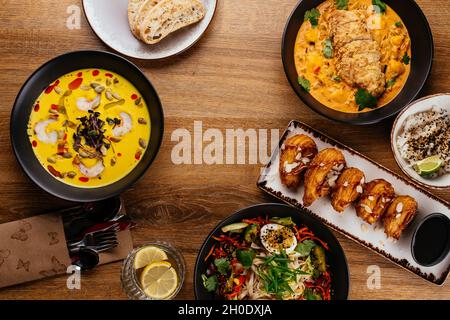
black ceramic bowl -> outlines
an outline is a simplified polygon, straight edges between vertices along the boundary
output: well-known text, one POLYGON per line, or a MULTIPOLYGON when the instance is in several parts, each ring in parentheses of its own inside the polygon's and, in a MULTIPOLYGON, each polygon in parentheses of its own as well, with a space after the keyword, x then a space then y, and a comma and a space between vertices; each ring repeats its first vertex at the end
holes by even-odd
POLYGON ((316 7, 324 1, 322 0, 301 0, 289 18, 284 32, 282 44, 282 56, 285 72, 292 87, 305 104, 318 113, 330 119, 346 123, 357 125, 363 125, 379 122, 398 113, 418 96, 424 85, 431 71, 434 52, 434 48, 432 34, 427 20, 420 8, 414 0, 385 0, 384 2, 397 12, 404 22, 410 34, 412 51, 411 72, 407 81, 403 89, 394 100, 384 106, 365 113, 346 113, 334 110, 325 106, 319 102, 308 93, 303 90, 298 83, 298 75, 295 67, 294 56, 294 48, 297 35, 300 28, 304 20, 304 16, 306 11, 316 7))
POLYGON ((41 188, 53 195, 71 201, 84 202, 102 200, 119 194, 136 182, 146 171, 157 155, 163 137, 164 123, 162 106, 158 96, 153 86, 143 73, 133 64, 127 60, 117 55, 105 52, 95 51, 79 51, 65 54, 55 58, 46 63, 33 73, 20 90, 12 110, 10 132, 12 145, 16 156, 25 173, 41 188), (58 78, 73 71, 86 68, 96 68, 109 70, 121 75, 133 84, 142 95, 148 105, 151 121, 151 136, 148 147, 141 160, 131 173, 120 180, 110 185, 97 188, 79 188, 67 185, 56 179, 47 172, 36 158, 27 134, 27 127, 30 114, 35 101, 44 89, 58 78))
POLYGON ((248 219, 255 218, 259 216, 280 217, 284 217, 291 216, 294 222, 300 225, 305 225, 319 238, 328 244, 330 249, 327 253, 327 261, 330 267, 332 284, 332 293, 331 298, 334 300, 343 300, 347 299, 349 290, 349 277, 347 261, 343 250, 338 241, 330 230, 316 218, 301 210, 287 205, 273 203, 275 204, 260 204, 245 208, 237 212, 224 220, 209 234, 201 248, 197 258, 194 273, 194 287, 196 299, 203 300, 207 300, 220 299, 214 294, 210 293, 204 288, 201 275, 205 273, 207 267, 205 259, 214 243, 213 236, 219 236, 221 233, 221 228, 232 223, 239 222, 243 219, 248 219))

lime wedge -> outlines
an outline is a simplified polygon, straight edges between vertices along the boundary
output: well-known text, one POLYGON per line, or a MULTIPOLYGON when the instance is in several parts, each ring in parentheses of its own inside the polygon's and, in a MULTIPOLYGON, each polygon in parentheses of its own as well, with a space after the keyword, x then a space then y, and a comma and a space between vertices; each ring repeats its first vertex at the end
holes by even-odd
POLYGON ((422 176, 428 176, 436 172, 442 167, 443 163, 443 161, 438 157, 440 156, 431 156, 416 163, 416 168, 418 173, 422 176))

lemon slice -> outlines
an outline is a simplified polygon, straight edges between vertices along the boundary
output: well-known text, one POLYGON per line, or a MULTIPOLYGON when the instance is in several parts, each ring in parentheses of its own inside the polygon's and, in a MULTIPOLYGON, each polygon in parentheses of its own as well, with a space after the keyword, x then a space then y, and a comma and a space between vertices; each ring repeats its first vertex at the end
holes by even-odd
POLYGON ((439 156, 431 156, 416 163, 417 172, 422 176, 427 176, 436 172, 441 168, 443 163, 439 156))
POLYGON ((154 246, 147 246, 149 247, 145 247, 138 251, 135 257, 134 262, 134 268, 137 269, 143 268, 152 263, 156 261, 161 261, 166 260, 168 259, 167 255, 164 250, 154 246))
POLYGON ((161 261, 157 262, 154 262, 147 266, 143 271, 141 275, 141 285, 144 290, 145 294, 149 297, 153 299, 159 299, 161 300, 166 298, 173 294, 176 291, 178 283, 178 277, 177 273, 170 263, 166 261, 161 261))

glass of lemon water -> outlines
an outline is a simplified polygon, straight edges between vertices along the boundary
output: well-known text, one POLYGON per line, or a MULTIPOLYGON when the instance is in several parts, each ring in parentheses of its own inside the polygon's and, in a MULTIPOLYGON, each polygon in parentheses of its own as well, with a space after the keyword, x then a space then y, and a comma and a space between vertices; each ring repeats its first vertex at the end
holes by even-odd
POLYGON ((185 265, 183 257, 177 249, 167 242, 152 242, 133 250, 124 261, 122 269, 121 278, 122 287, 129 298, 136 300, 169 300, 174 298, 180 290, 184 281, 185 273, 185 265))

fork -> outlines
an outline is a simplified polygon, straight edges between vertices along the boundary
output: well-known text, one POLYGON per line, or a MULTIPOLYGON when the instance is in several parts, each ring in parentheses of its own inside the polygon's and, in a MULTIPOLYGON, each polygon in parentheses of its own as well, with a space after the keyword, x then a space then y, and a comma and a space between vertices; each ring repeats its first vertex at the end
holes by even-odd
POLYGON ((66 243, 70 252, 75 252, 82 248, 89 248, 94 249, 99 252, 105 251, 109 249, 118 245, 117 236, 117 231, 113 229, 114 230, 109 230, 90 233, 86 234, 80 241, 70 241, 66 243))

